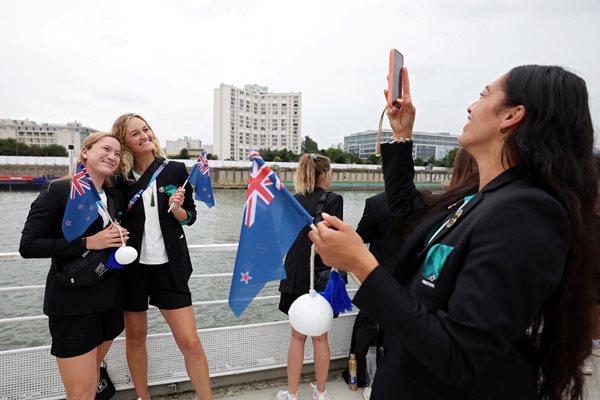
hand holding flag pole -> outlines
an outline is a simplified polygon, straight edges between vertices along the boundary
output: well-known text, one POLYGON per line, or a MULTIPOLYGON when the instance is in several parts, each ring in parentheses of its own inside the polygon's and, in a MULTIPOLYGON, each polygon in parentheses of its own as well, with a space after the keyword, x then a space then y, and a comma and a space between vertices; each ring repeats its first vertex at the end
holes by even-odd
MULTIPOLYGON (((194 186, 195 192, 195 199, 198 200, 203 201, 209 208, 214 206, 214 196, 206 150, 203 150, 193 167, 188 177, 182 186, 183 188, 189 182, 194 186)), ((171 204, 167 212, 171 212, 173 205, 171 204)))

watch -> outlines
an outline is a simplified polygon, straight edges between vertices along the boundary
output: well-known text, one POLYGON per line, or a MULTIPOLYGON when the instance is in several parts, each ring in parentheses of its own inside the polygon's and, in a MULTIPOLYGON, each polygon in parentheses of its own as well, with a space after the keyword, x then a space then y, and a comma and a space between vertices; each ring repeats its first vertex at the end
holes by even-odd
POLYGON ((86 237, 82 237, 80 241, 80 248, 82 251, 86 251, 88 250, 86 244, 87 246, 87 242, 86 237))

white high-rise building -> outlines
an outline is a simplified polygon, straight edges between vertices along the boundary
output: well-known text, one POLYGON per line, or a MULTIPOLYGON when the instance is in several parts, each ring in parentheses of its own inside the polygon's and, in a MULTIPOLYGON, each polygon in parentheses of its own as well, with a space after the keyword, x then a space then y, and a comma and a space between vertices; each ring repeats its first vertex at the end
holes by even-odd
POLYGON ((299 154, 301 148, 301 93, 276 93, 268 92, 268 87, 255 85, 245 85, 243 90, 230 85, 222 84, 214 90, 214 153, 222 160, 246 160, 251 150, 267 149, 276 150, 287 149, 299 154))

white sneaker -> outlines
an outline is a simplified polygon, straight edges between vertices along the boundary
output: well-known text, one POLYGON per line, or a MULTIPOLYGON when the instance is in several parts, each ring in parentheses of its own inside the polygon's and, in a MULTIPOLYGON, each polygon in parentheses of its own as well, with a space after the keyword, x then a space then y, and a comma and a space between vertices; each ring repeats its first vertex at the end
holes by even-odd
POLYGON ((582 373, 585 375, 593 375, 594 373, 593 366, 590 360, 585 360, 583 365, 581 368, 582 373))
POLYGON ((591 352, 592 355, 600 357, 600 344, 593 344, 591 352))
POLYGON ((315 385, 311 383, 310 385, 312 388, 312 394, 313 400, 329 400, 329 398, 326 390, 320 394, 315 385))
POLYGON ((370 387, 365 387, 363 392, 363 396, 365 400, 370 400, 370 397, 372 388, 370 387))
POLYGON ((297 395, 294 396, 290 395, 288 391, 284 391, 282 390, 278 392, 275 398, 275 400, 297 400, 297 395))

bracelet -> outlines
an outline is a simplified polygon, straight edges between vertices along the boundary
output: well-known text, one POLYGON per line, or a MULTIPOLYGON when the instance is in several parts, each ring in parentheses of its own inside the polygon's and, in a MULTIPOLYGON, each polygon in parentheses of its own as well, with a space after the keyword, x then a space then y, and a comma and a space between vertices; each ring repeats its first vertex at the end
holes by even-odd
POLYGON ((411 138, 402 138, 392 137, 389 143, 389 144, 400 143, 408 143, 413 141, 413 139, 411 138))

